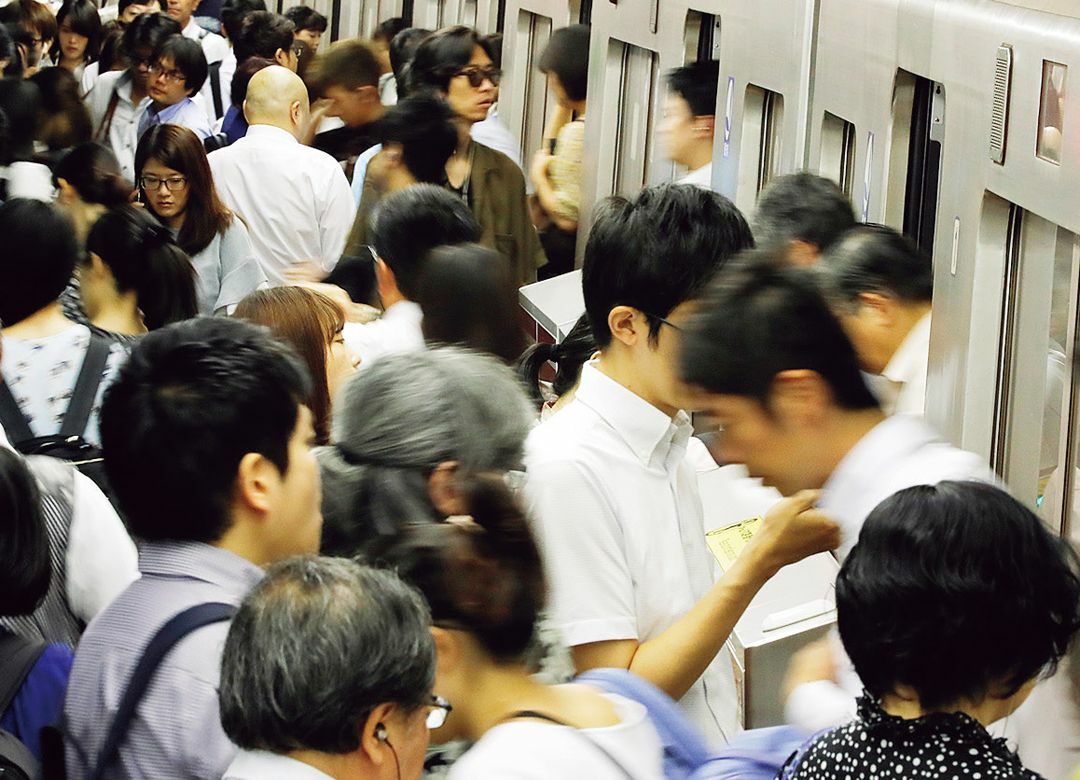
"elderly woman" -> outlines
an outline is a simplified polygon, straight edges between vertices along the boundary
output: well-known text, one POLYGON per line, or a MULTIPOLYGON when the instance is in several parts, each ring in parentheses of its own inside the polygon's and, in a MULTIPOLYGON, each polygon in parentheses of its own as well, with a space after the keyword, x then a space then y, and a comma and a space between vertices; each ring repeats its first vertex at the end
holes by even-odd
POLYGON ((322 473, 324 522, 322 550, 325 554, 350 556, 370 553, 384 538, 394 536, 404 522, 428 517, 433 523, 467 511, 460 487, 463 477, 479 474, 503 474, 518 467, 532 415, 525 393, 511 369, 493 358, 457 348, 440 348, 424 352, 385 356, 354 378, 336 403, 331 446, 317 452, 322 473))

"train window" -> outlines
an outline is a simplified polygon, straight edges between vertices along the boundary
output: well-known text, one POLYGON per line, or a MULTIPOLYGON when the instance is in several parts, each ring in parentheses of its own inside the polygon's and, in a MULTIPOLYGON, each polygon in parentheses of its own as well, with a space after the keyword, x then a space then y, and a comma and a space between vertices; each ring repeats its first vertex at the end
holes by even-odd
POLYGON ((520 11, 518 21, 518 50, 527 52, 527 61, 524 72, 525 76, 525 103, 521 128, 522 148, 526 150, 540 149, 543 144, 543 134, 548 113, 554 102, 554 97, 548 94, 546 75, 541 72, 536 65, 548 43, 552 30, 552 18, 524 11, 520 11))
POLYGON ((820 173, 836 181, 846 195, 851 196, 853 192, 855 167, 856 133, 855 125, 829 112, 825 112, 822 130, 820 173))
POLYGON ((744 210, 752 210, 757 195, 777 173, 781 156, 784 101, 782 94, 749 84, 745 92, 742 135, 740 151, 739 184, 737 195, 737 205, 744 210))
POLYGON ((612 47, 619 58, 620 74, 618 128, 616 138, 614 193, 629 196, 636 194, 647 182, 648 164, 650 153, 652 118, 658 70, 657 56, 655 52, 630 44, 612 41, 612 47))
POLYGON ((1040 158, 1059 165, 1061 159, 1064 105, 1066 97, 1066 86, 1067 66, 1062 64, 1050 61, 1043 61, 1042 84, 1039 119, 1039 131, 1037 145, 1037 154, 1040 158))
POLYGON ((720 17, 711 14, 707 14, 693 10, 688 10, 684 33, 684 47, 683 62, 688 63, 703 60, 718 60, 720 44, 720 17))
POLYGON ((579 14, 579 22, 582 24, 591 24, 592 8, 592 0, 581 0, 581 4, 579 14))
POLYGON ((478 10, 478 0, 461 0, 460 15, 460 19, 459 23, 463 25, 475 28, 477 26, 478 10))

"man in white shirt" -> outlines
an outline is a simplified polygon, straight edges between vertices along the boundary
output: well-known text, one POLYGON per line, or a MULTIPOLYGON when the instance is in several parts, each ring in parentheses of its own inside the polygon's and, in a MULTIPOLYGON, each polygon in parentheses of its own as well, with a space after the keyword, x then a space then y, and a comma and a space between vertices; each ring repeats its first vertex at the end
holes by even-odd
POLYGON ((857 223, 851 201, 834 181, 808 172, 802 172, 776 178, 762 191, 757 203, 753 220, 754 235, 759 248, 782 251, 785 262, 791 265, 808 267, 816 264, 822 253, 826 251, 857 223))
POLYGON ((428 255, 435 247, 478 241, 481 229, 467 204, 444 188, 429 184, 419 184, 392 193, 381 202, 372 225, 372 235, 377 289, 385 312, 380 319, 364 324, 346 323, 343 333, 347 344, 360 358, 362 370, 380 356, 423 349, 422 311, 414 300, 428 255))
POLYGON ((678 180, 678 184, 689 184, 708 189, 712 189, 712 161, 719 72, 719 63, 714 60, 696 62, 672 70, 667 77, 668 89, 659 130, 665 142, 668 157, 677 165, 688 169, 689 173, 678 180))
POLYGON ((202 0, 167 0, 166 13, 180 24, 183 36, 200 43, 203 49, 212 76, 206 80, 199 93, 202 105, 211 124, 222 117, 229 104, 228 86, 220 79, 221 63, 229 51, 229 46, 221 36, 205 29, 194 20, 194 13, 202 0), (215 93, 215 83, 219 87, 215 93), (220 104, 221 110, 216 109, 220 104))
POLYGON ((340 258, 355 210, 350 187, 339 165, 331 156, 298 143, 310 116, 307 90, 301 78, 282 66, 271 66, 253 75, 243 109, 250 126, 244 139, 208 155, 218 193, 227 206, 245 219, 256 255, 272 285, 284 284, 284 270, 308 260, 328 274, 340 258))
POLYGON ((722 725, 735 722, 735 692, 730 665, 716 658, 749 601, 769 577, 785 564, 836 544, 835 525, 808 509, 813 494, 779 504, 740 560, 716 582, 713 561, 707 550, 695 467, 686 456, 692 429, 676 374, 676 350, 692 296, 724 261, 753 242, 748 226, 733 204, 718 194, 698 188, 667 186, 644 189, 633 201, 615 201, 602 208, 589 236, 583 270, 585 309, 601 356, 584 367, 575 399, 533 431, 526 446, 526 495, 542 551, 549 583, 551 620, 569 646, 578 672, 597 667, 625 667, 676 697, 714 745, 731 736, 722 725))
POLYGON ((866 225, 851 230, 822 256, 821 269, 829 301, 854 347, 863 370, 883 377, 879 393, 884 412, 922 415, 924 411, 930 340, 933 279, 932 262, 909 238, 886 226, 866 225))

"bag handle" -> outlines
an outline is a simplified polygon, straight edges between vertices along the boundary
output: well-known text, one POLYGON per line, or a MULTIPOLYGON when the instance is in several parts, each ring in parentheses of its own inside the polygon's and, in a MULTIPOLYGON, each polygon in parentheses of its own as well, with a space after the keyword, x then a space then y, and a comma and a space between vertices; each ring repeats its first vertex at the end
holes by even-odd
POLYGON ((80 437, 84 435, 111 348, 109 342, 92 334, 90 341, 58 434, 63 437, 80 437))
POLYGON ((6 382, 0 376, 0 425, 10 438, 12 445, 18 448, 18 444, 33 439, 34 435, 28 423, 10 389, 6 382))
POLYGON ((181 639, 201 627, 231 619, 237 608, 233 605, 217 602, 211 602, 190 607, 171 618, 149 641, 129 680, 92 772, 88 776, 90 780, 102 780, 125 737, 132 721, 137 707, 162 660, 181 639))
POLYGON ((46 643, 42 640, 29 639, 5 630, 0 636, 0 689, 0 712, 7 711, 29 673, 46 648, 46 643))

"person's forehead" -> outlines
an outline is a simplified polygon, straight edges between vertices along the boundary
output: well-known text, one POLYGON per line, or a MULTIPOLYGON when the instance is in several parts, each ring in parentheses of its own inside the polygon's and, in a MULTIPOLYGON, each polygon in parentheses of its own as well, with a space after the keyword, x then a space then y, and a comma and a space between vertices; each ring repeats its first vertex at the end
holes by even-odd
POLYGON ((688 102, 679 94, 675 92, 669 92, 665 99, 665 111, 671 115, 691 116, 691 111, 688 102))
POLYGON ((472 56, 469 62, 470 65, 486 65, 492 63, 490 56, 478 45, 474 47, 472 56))

